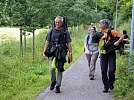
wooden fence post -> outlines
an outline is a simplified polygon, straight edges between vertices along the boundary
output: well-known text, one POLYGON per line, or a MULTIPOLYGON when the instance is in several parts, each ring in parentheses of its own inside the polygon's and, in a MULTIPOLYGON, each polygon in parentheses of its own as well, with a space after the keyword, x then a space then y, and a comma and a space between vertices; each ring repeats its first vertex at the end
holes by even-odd
POLYGON ((24 56, 23 55, 23 51, 22 40, 22 25, 20 28, 20 57, 24 56))

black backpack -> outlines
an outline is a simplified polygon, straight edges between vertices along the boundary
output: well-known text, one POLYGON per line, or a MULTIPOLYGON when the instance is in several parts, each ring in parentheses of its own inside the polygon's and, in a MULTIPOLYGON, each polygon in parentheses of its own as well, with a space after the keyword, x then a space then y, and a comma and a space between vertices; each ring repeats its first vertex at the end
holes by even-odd
POLYGON ((52 35, 55 30, 55 29, 52 28, 51 30, 50 37, 51 37, 50 44, 52 45, 61 44, 65 45, 66 43, 66 38, 65 40, 66 36, 67 30, 63 29, 61 30, 62 32, 60 35, 56 36, 52 36, 52 35))
POLYGON ((63 55, 66 55, 68 51, 68 49, 66 44, 66 40, 65 37, 66 39, 66 34, 67 30, 62 30, 63 34, 62 33, 58 36, 52 36, 53 34, 54 29, 51 29, 50 37, 51 37, 50 43, 48 49, 44 52, 47 57, 55 56, 55 51, 58 47, 59 49, 59 45, 61 49, 65 51, 65 54, 63 55))

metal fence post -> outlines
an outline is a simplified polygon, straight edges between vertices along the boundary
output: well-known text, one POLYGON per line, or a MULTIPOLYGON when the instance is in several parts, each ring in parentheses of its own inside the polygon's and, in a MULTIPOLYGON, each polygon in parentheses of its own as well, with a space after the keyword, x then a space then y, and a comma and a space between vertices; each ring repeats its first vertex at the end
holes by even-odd
POLYGON ((134 81, 133 74, 134 76, 133 70, 134 72, 134 65, 132 65, 132 62, 134 58, 133 59, 134 51, 134 0, 133 0, 132 11, 132 15, 131 28, 131 34, 130 47, 130 52, 129 65, 128 71, 129 73, 129 80, 130 86, 134 85, 133 83, 134 81))
POLYGON ((134 50, 134 0, 133 0, 132 11, 132 19, 131 23, 132 21, 131 28, 131 34, 130 47, 130 54, 131 56, 134 50))

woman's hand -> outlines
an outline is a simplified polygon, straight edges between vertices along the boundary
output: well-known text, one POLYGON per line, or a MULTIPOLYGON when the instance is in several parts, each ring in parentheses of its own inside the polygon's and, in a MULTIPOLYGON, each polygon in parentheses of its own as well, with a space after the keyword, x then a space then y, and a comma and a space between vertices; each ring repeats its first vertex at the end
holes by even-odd
POLYGON ((89 50, 85 50, 85 51, 86 54, 90 54, 90 51, 89 50))

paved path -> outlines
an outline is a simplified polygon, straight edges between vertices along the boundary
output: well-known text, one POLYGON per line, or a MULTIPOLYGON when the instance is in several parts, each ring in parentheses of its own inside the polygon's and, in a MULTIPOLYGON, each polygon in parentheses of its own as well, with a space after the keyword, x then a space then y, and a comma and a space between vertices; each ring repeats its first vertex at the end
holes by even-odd
POLYGON ((55 89, 53 90, 49 90, 49 87, 48 87, 37 96, 34 100, 115 100, 112 96, 112 92, 114 91, 110 91, 107 93, 103 93, 103 86, 101 78, 101 74, 99 62, 99 57, 96 64, 96 67, 95 80, 90 80, 88 75, 88 71, 87 62, 84 52, 68 69, 64 71, 61 89, 61 93, 55 93, 55 89))

